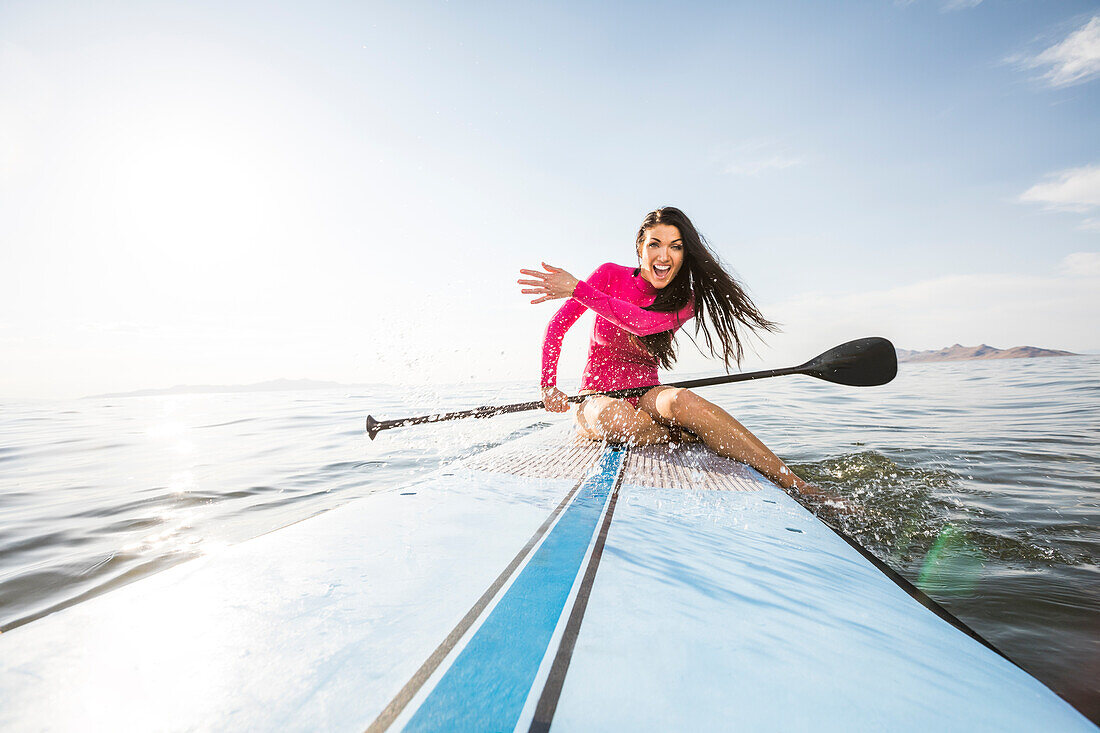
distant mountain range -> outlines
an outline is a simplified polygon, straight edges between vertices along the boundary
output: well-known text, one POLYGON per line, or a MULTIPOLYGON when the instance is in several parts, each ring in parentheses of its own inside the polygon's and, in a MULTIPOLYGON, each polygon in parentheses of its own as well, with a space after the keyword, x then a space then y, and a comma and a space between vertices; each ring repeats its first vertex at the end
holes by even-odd
POLYGON ((348 386, 335 382, 301 379, 297 380, 277 379, 264 382, 242 385, 178 385, 170 388, 150 389, 119 393, 113 393, 93 395, 88 398, 108 398, 180 394, 200 394, 305 390, 310 389, 335 388, 348 386))
POLYGON ((972 347, 957 344, 937 350, 918 351, 896 348, 898 362, 922 362, 1017 358, 1071 356, 1079 355, 1068 351, 1045 349, 1029 346, 1020 346, 1007 349, 1000 349, 984 344, 972 347))

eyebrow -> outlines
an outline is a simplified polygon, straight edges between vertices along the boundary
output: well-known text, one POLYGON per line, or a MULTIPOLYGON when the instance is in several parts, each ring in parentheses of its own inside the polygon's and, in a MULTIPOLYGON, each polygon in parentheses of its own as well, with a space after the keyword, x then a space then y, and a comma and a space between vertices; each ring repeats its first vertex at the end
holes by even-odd
MULTIPOLYGON (((661 242, 660 238, 655 237, 651 237, 649 241, 661 242)), ((681 242, 682 244, 682 238, 673 239, 671 243, 681 242)))

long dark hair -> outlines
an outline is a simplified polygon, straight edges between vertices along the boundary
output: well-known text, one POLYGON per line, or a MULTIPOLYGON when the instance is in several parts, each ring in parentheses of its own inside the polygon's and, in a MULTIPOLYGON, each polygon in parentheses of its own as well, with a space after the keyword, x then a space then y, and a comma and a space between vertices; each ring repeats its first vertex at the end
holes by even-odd
MULTIPOLYGON (((728 373, 732 362, 739 365, 743 357, 742 336, 737 327, 739 323, 750 330, 777 331, 779 324, 764 317, 735 278, 724 270, 719 260, 710 249, 705 239, 681 210, 673 207, 664 207, 648 213, 636 234, 636 244, 640 255, 647 231, 660 224, 675 226, 679 231, 684 248, 682 266, 674 279, 665 287, 659 290, 655 301, 646 310, 665 312, 680 311, 694 294, 695 336, 702 332, 710 355, 717 355, 715 337, 721 347, 721 354, 728 373), (704 320, 709 320, 715 333, 714 337, 704 320)), ((663 369, 670 369, 677 358, 672 330, 638 338, 663 369)))

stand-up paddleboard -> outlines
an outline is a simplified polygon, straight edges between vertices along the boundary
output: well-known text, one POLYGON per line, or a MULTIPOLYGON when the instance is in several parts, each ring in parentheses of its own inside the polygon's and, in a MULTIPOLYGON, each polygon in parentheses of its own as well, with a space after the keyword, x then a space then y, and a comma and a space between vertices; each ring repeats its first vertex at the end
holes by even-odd
POLYGON ((316 517, 177 567, 0 635, 0 729, 7 730, 655 730, 1096 730, 1091 723, 1035 679, 976 639, 924 607, 840 537, 756 472, 696 446, 628 448, 573 442, 567 433, 553 428, 481 454, 412 485, 372 495, 316 517))

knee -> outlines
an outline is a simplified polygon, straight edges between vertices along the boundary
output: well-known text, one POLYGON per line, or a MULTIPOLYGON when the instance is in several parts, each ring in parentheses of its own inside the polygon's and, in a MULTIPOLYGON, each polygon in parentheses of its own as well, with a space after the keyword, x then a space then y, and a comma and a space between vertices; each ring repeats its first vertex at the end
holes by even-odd
POLYGON ((687 389, 679 388, 671 388, 660 393, 657 398, 658 408, 661 415, 668 419, 679 422, 700 409, 705 401, 687 389))
POLYGON ((631 406, 620 402, 616 402, 602 407, 595 414, 594 422, 600 431, 606 434, 618 434, 627 431, 634 422, 634 411, 631 406))

